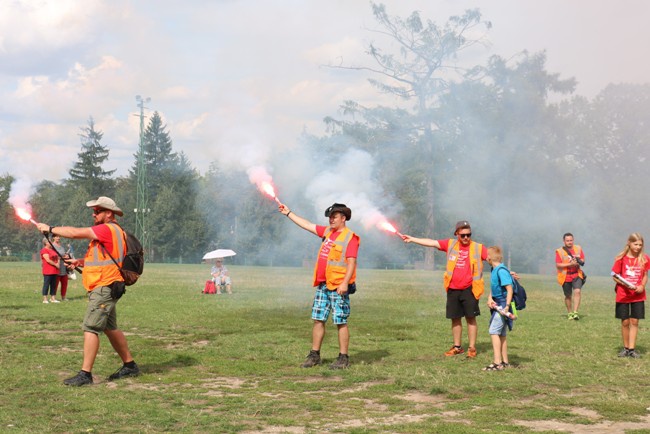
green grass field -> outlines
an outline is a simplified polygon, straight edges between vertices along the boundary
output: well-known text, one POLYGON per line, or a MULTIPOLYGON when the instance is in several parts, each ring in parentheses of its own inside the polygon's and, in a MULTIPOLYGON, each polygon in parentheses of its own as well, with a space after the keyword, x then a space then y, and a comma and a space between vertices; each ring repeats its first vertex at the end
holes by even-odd
POLYGON ((144 375, 111 383, 104 379, 121 365, 105 336, 93 371, 96 385, 79 388, 65 387, 61 381, 79 370, 82 357, 82 334, 80 327, 86 303, 80 279, 71 283, 69 303, 42 305, 39 263, 0 264, 3 280, 0 290, 0 383, 0 432, 104 432, 379 433, 562 432, 650 432, 650 333, 642 320, 637 347, 643 359, 617 358, 621 346, 620 323, 613 317, 614 297, 610 278, 591 276, 583 292, 582 321, 566 321, 562 293, 553 276, 521 276, 530 298, 508 339, 511 362, 519 366, 502 372, 484 372, 480 369, 491 361, 491 347, 487 329, 488 316, 482 299, 477 360, 443 357, 451 343, 450 322, 444 318, 444 299, 440 272, 359 270, 359 292, 352 296, 350 370, 333 372, 326 367, 339 354, 335 327, 329 322, 322 352, 326 364, 312 369, 298 368, 311 347, 311 270, 294 268, 230 267, 234 282, 232 295, 202 295, 200 291, 210 271, 207 265, 147 265, 144 275, 118 304, 118 319, 144 375))

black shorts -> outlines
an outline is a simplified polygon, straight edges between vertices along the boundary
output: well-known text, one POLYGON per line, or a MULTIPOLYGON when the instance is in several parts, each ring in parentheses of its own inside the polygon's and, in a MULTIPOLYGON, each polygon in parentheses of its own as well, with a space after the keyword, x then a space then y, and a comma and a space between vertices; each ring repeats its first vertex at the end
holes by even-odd
POLYGON ((572 296, 573 289, 581 289, 583 285, 583 279, 578 276, 576 276, 573 280, 569 282, 565 282, 562 286, 563 291, 566 298, 567 297, 568 298, 572 296))
POLYGON ((638 319, 645 319, 645 312, 644 301, 639 302, 627 303, 616 303, 615 313, 615 317, 619 319, 623 320, 631 318, 638 319))
POLYGON ((479 301, 475 298, 471 287, 461 290, 449 289, 447 292, 446 318, 451 319, 466 317, 475 317, 480 315, 479 301))

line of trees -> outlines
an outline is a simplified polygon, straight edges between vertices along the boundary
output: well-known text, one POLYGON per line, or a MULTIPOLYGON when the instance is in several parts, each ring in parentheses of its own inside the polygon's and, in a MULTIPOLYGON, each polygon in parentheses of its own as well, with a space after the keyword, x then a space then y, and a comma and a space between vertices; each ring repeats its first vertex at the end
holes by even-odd
MULTIPOLYGON (((439 25, 415 12, 405 19, 390 16, 383 5, 371 4, 379 28, 376 33, 398 48, 391 51, 374 42, 367 47, 369 66, 336 66, 365 74, 378 91, 400 98, 394 106, 366 106, 356 101, 343 101, 340 114, 324 118, 328 131, 322 136, 303 134, 296 145, 314 157, 315 163, 333 161, 349 149, 360 149, 373 157, 373 177, 390 200, 403 206, 395 221, 404 232, 435 238, 449 237, 456 220, 470 219, 480 241, 503 245, 511 254, 512 266, 523 272, 537 272, 553 262, 552 253, 561 242, 562 233, 571 230, 593 259, 591 263, 604 270, 629 233, 646 229, 643 218, 649 210, 639 193, 648 177, 648 113, 650 109, 650 85, 611 84, 592 100, 573 95, 577 80, 546 71, 546 53, 522 53, 508 60, 495 55, 483 65, 457 66, 466 49, 477 46, 484 36, 472 39, 467 35, 491 29, 477 9, 439 25)), ((196 262, 208 250, 224 247, 236 249, 239 263, 297 266, 314 255, 315 246, 303 237, 292 237, 297 230, 275 217, 275 206, 252 187, 243 170, 226 170, 215 160, 206 173, 200 175, 183 153, 177 153, 159 114, 153 113, 146 128, 144 154, 148 177, 151 241, 150 262, 196 262)), ((103 167, 110 153, 92 119, 81 130, 81 150, 66 180, 41 182, 30 199, 38 219, 56 224, 87 225, 90 219, 84 204, 91 197, 111 195, 124 210, 135 209, 138 153, 128 176, 118 177, 103 167)), ((355 227, 363 236, 361 266, 403 266, 421 262, 432 268, 434 251, 403 246, 371 228, 355 227)), ((0 206, 6 217, 0 224, 1 247, 16 253, 32 251, 35 244, 33 230, 17 223, 6 201, 14 178, 8 174, 0 178, 0 206)), ((299 210, 313 208, 302 188, 308 180, 284 178, 275 177, 279 185, 294 186, 281 196, 299 210)), ((275 154, 270 166, 291 162, 293 149, 275 154)), ((123 220, 127 227, 135 228, 134 214, 127 212, 123 220)), ((307 218, 321 218, 306 211, 307 218)))

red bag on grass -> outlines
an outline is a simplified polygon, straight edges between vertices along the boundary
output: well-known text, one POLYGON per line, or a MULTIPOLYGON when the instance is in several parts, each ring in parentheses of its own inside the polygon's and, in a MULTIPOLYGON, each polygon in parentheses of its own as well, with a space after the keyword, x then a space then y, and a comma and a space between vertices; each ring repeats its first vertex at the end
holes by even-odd
POLYGON ((216 288, 214 282, 211 280, 207 280, 203 291, 204 294, 216 294, 216 288))

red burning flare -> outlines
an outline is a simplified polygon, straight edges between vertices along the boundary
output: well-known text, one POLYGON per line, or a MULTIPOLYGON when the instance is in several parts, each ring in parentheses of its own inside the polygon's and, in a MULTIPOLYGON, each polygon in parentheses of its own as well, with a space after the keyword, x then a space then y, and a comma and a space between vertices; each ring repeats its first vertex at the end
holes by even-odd
POLYGON ((377 226, 381 229, 395 234, 401 237, 402 238, 404 238, 404 235, 397 230, 392 224, 385 220, 380 222, 377 226))
POLYGON ((17 216, 23 220, 28 221, 36 225, 36 221, 33 220, 30 212, 25 208, 20 207, 16 207, 15 209, 17 216))
POLYGON ((277 197, 274 188, 270 182, 269 182, 263 181, 265 182, 261 182, 260 186, 259 186, 262 192, 266 194, 272 198, 279 204, 281 204, 281 203, 277 197))

